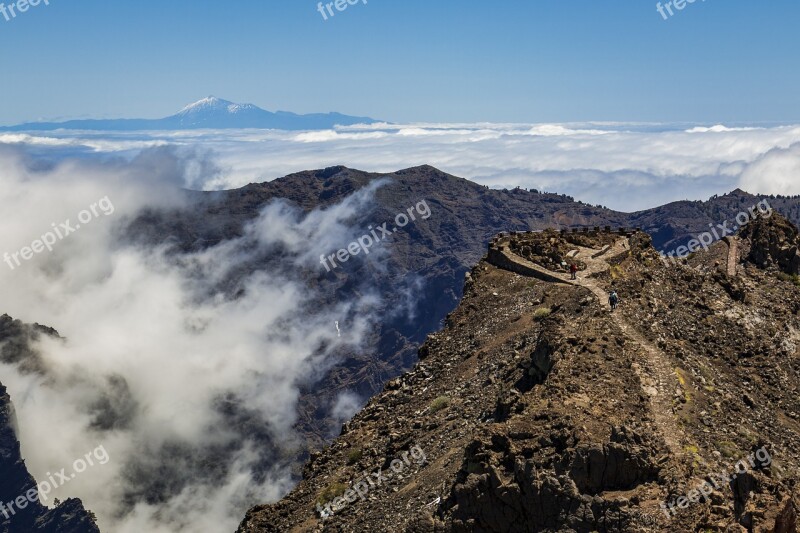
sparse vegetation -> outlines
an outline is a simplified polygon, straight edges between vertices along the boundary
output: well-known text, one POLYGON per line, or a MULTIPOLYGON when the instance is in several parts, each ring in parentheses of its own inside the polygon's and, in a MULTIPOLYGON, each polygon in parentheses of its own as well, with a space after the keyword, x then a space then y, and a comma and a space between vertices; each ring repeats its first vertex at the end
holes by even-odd
POLYGON ((780 280, 793 283, 796 286, 800 287, 800 277, 796 274, 789 274, 781 272, 776 275, 780 280))
POLYGON ((347 457, 347 464, 352 465, 360 461, 363 456, 363 450, 360 448, 354 448, 349 451, 347 457))
POLYGON ((735 457, 739 455, 739 450, 735 443, 728 441, 721 441, 716 443, 716 446, 719 452, 725 457, 730 459, 735 457))
POLYGON ((685 403, 689 403, 691 401, 692 397, 687 385, 687 380, 685 372, 679 368, 675 368, 675 374, 681 386, 684 396, 685 403))
POLYGON ((539 320, 541 320, 547 317, 552 313, 552 309, 548 307, 543 307, 535 310, 533 314, 534 319, 539 320))
POLYGON ((450 398, 447 396, 439 396, 432 402, 429 409, 431 413, 435 413, 442 410, 446 408, 450 405, 450 398))
POLYGON ((695 469, 699 468, 701 465, 701 458, 699 454, 699 448, 695 445, 688 445, 684 447, 684 452, 691 454, 692 458, 692 468, 695 469))
POLYGON ((623 274, 622 268, 618 265, 611 265, 609 271, 612 280, 616 280, 622 277, 622 272, 623 274))
POLYGON ((347 489, 347 485, 340 483, 334 483, 323 490, 318 497, 317 501, 320 505, 324 505, 338 497, 343 495, 347 489))

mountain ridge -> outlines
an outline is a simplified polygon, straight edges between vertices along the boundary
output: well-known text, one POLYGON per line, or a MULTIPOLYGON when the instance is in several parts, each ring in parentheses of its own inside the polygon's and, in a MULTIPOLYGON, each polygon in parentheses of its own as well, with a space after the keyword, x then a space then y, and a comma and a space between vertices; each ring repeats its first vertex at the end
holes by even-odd
POLYGON ((797 231, 775 214, 754 221, 735 250, 722 240, 684 264, 662 264, 649 236, 641 232, 517 233, 493 240, 487 255, 466 276, 464 298, 440 331, 427 336, 414 369, 391 381, 348 423, 329 447, 311 455, 299 486, 279 502, 250 509, 237 533, 329 531, 385 531, 411 533, 540 532, 750 531, 756 533, 796 533, 800 500, 797 457, 800 450, 800 404, 796 395, 800 358, 796 343, 800 290, 783 275, 798 275, 800 260, 786 270, 785 252, 798 249, 797 231), (491 251, 503 245, 524 264, 522 253, 548 271, 574 249, 588 266, 573 283, 565 272, 551 271, 545 280, 515 273, 491 261, 491 251), (611 314, 604 297, 612 287, 622 294, 624 305, 611 314), (425 460, 395 470, 395 461, 421 449, 425 460), (741 248, 732 277, 720 259, 741 248), (789 327, 790 343, 772 335, 789 327), (362 473, 376 473, 369 486, 361 482, 362 473), (762 327, 746 319, 764 315, 762 327), (696 487, 709 487, 702 499, 696 487))
POLYGON ((60 122, 37 122, 6 126, 0 126, 0 131, 50 131, 59 129, 74 130, 118 131, 209 129, 268 129, 301 130, 330 129, 337 125, 369 124, 377 121, 368 117, 351 116, 333 112, 325 113, 299 114, 284 111, 270 112, 252 104, 237 104, 214 96, 210 96, 186 106, 177 113, 160 119, 83 119, 60 122))
MULTIPOLYGON (((387 184, 376 191, 372 209, 360 214, 353 224, 366 229, 372 223, 390 219, 424 197, 433 211, 431 218, 393 236, 395 244, 379 283, 388 311, 396 305, 397 289, 410 282, 412 273, 425 282, 417 303, 419 313, 413 324, 393 317, 378 321, 382 324, 374 339, 376 352, 354 355, 331 372, 331 391, 322 383, 304 393, 300 411, 300 424, 310 431, 317 446, 326 440, 333 429, 317 405, 323 398, 335 397, 336 391, 349 390, 366 399, 380 391, 383 384, 414 364, 417 348, 427 334, 437 330, 443 320, 461 298, 464 276, 480 260, 491 238, 501 231, 520 231, 575 227, 612 227, 639 228, 650 234, 656 249, 667 251, 691 241, 694 234, 708 230, 709 223, 731 219, 758 200, 768 199, 774 209, 800 224, 800 200, 731 193, 702 202, 683 201, 636 213, 622 213, 577 201, 566 195, 521 189, 497 190, 449 174, 426 164, 390 173, 365 172, 341 166, 298 172, 269 182, 255 183, 231 191, 190 193, 199 208, 178 213, 159 213, 135 221, 129 232, 148 244, 177 241, 184 250, 198 250, 237 235, 238 230, 268 203, 282 198, 306 212, 331 206, 376 180, 388 178, 387 184)), ((359 292, 360 280, 372 278, 363 263, 350 261, 346 268, 327 275, 323 270, 308 272, 311 279, 319 277, 324 301, 342 301, 359 292)))

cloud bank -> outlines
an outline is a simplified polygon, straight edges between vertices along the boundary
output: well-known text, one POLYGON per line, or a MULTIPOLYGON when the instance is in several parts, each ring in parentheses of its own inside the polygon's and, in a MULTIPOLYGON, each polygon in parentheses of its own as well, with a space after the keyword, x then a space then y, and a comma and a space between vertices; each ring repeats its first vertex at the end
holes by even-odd
MULTIPOLYGON (((344 351, 358 349, 369 329, 377 298, 368 291, 353 301, 321 302, 302 278, 305 268, 319 270, 319 251, 352 239, 351 219, 370 205, 379 182, 326 210, 304 214, 280 202, 269 204, 238 238, 225 241, 201 252, 180 253, 166 245, 144 246, 126 238, 126 227, 144 208, 191 209, 176 187, 217 171, 196 154, 184 155, 180 150, 150 149, 129 160, 66 159, 49 165, 21 149, 0 147, 0 208, 5 215, 0 235, 5 251, 18 250, 51 229, 53 222, 70 219, 101 197, 108 197, 115 209, 60 240, 51 252, 44 251, 14 269, 0 263, 3 311, 22 321, 56 327, 62 338, 42 337, 36 346, 40 356, 37 372, 18 362, 0 364, 0 380, 8 387, 18 415, 23 456, 37 481, 70 465, 87 451, 102 445, 111 457, 107 464, 91 468, 50 495, 51 499, 77 495, 98 517, 102 531, 127 532, 233 531, 249 506, 280 498, 293 484, 288 468, 296 442, 292 435, 300 386, 315 383, 344 351), (334 321, 347 322, 347 336, 338 337, 334 321)), ((341 419, 353 414, 356 398, 343 397, 329 408, 341 419)))
POLYGON ((173 145, 210 151, 219 171, 192 185, 208 189, 235 188, 249 183, 268 181, 296 171, 338 165, 374 172, 387 172, 427 163, 445 171, 495 188, 523 187, 568 194, 587 202, 630 212, 685 199, 702 199, 740 187, 753 193, 800 193, 800 180, 792 179, 797 151, 790 148, 800 142, 800 126, 669 125, 604 123, 572 124, 419 124, 386 124, 358 125, 319 131, 296 132, 244 130, 102 134, 73 133, 16 135, 16 142, 31 142, 53 153, 68 147, 92 154, 133 154, 144 146, 173 145))

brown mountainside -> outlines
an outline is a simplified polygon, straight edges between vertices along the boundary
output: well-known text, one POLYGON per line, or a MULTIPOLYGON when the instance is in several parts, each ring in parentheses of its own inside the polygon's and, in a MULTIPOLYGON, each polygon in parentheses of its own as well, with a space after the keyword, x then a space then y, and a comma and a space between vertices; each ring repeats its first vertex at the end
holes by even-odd
POLYGON ((713 531, 796 532, 800 499, 800 350, 800 290, 787 257, 796 246, 796 231, 778 215, 754 221, 738 236, 680 262, 661 262, 646 233, 598 234, 521 233, 497 239, 467 278, 463 299, 440 332, 430 335, 419 351, 420 361, 411 371, 392 381, 347 425, 330 447, 310 457, 300 485, 279 503, 253 508, 239 527, 241 533, 276 531, 508 532, 559 531, 713 531), (574 283, 559 266, 574 257, 583 268, 574 283), (611 312, 605 296, 613 288, 621 296, 621 307, 611 312))
MULTIPOLYGON (((130 228, 130 237, 150 243, 178 242, 183 249, 200 249, 240 234, 243 223, 255 218, 268 202, 282 198, 306 211, 331 206, 378 179, 387 181, 376 191, 374 204, 353 221, 353 227, 363 228, 392 218, 425 198, 433 215, 392 236, 390 254, 382 271, 370 270, 364 261, 353 261, 329 274, 317 264, 306 275, 324 303, 349 300, 366 289, 377 290, 385 304, 375 320, 379 326, 371 342, 371 349, 347 355, 320 383, 309 384, 301 399, 299 431, 312 446, 320 446, 339 430, 328 409, 342 390, 351 391, 365 399, 379 392, 388 380, 411 368, 416 361, 417 350, 428 334, 439 329, 445 316, 454 309, 462 295, 464 274, 482 258, 489 240, 500 231, 520 231, 570 227, 639 227, 651 235, 656 248, 670 251, 687 242, 693 236, 735 216, 760 201, 768 200, 771 206, 800 224, 800 199, 754 196, 739 190, 703 202, 683 201, 636 213, 625 213, 587 204, 564 195, 522 189, 494 190, 426 165, 383 174, 365 172, 340 166, 292 174, 282 178, 229 191, 188 193, 194 207, 173 213, 153 212, 139 218, 130 228), (414 321, 398 315, 396 309, 409 305, 400 298, 413 293, 416 298, 414 321)), ((263 264, 242 265, 242 272, 263 268, 263 264)), ((264 263, 275 263, 276 258, 265 256, 264 263)))

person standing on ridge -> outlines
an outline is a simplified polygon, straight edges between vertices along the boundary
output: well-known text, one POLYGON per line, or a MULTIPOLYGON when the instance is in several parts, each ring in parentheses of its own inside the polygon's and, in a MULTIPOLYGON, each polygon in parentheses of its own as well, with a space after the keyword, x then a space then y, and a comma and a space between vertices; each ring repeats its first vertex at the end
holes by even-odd
POLYGON ((576 280, 577 278, 577 274, 578 268, 576 264, 572 263, 570 267, 571 278, 572 280, 576 280))
POLYGON ((612 290, 609 296, 609 304, 610 306, 612 311, 616 309, 619 303, 619 298, 615 290, 612 290))

